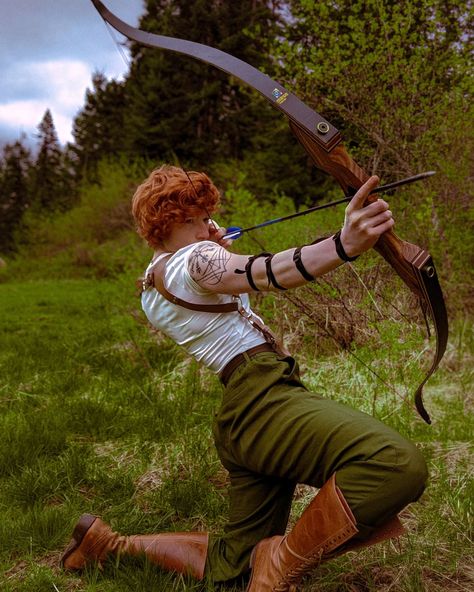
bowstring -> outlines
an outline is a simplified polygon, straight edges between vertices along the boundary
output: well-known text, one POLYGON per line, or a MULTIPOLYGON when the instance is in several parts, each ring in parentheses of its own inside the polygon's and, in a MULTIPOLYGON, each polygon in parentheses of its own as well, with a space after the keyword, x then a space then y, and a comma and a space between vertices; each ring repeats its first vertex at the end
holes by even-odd
POLYGON ((106 19, 101 15, 102 19, 109 34, 112 40, 127 68, 130 70, 131 66, 131 62, 128 57, 123 48, 123 44, 119 42, 114 33, 114 29, 106 19))
MULTIPOLYGON (((219 229, 218 225, 216 223, 211 217, 209 212, 205 204, 201 204, 210 222, 214 227, 214 228, 217 232, 219 229)), ((199 196, 196 189, 194 184, 189 174, 188 175, 188 171, 181 167, 184 172, 186 175, 192 187, 194 193, 197 200, 199 200, 199 196)))

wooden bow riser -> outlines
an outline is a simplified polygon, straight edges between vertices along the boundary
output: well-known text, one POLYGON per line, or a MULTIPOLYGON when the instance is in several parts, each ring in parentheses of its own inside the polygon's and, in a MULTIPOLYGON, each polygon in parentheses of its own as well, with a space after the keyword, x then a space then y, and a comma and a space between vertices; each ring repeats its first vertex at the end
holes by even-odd
MULTIPOLYGON (((317 167, 331 175, 337 180, 346 195, 353 193, 366 182, 369 176, 350 156, 341 142, 329 152, 324 150, 301 128, 290 120, 290 128, 317 167)), ((423 249, 399 238, 391 229, 381 236, 374 248, 393 268, 414 294, 419 298, 424 299, 426 295, 420 287, 418 278, 412 266, 411 262, 423 249)), ((373 195, 368 197, 367 202, 376 201, 377 197, 373 195)))

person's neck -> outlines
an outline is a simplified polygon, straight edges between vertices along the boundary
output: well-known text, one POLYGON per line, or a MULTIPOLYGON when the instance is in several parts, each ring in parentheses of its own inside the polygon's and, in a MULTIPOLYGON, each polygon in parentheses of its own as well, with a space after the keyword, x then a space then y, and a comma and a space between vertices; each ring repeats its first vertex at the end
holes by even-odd
POLYGON ((165 253, 173 253, 194 243, 191 241, 180 243, 174 242, 170 239, 155 250, 155 256, 165 253))
POLYGON ((153 255, 153 259, 155 259, 161 255, 171 252, 161 248, 157 248, 156 250, 155 248, 153 255))

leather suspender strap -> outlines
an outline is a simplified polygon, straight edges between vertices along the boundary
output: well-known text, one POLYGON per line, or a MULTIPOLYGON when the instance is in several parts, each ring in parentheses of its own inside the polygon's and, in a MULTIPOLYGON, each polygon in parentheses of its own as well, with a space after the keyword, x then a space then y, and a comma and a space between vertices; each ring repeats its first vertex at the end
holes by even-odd
POLYGON ((218 304, 199 304, 186 301, 169 292, 164 285, 163 276, 164 268, 171 255, 163 258, 159 262, 152 267, 146 277, 142 282, 142 291, 150 287, 154 287, 165 299, 176 305, 195 311, 218 313, 239 312, 239 302, 234 302, 218 304))
POLYGON ((247 311, 241 304, 240 298, 236 295, 234 301, 229 303, 216 304, 208 305, 191 303, 180 298, 169 292, 164 285, 163 279, 164 273, 164 268, 171 255, 162 259, 152 266, 146 277, 137 281, 141 293, 152 286, 167 300, 174 304, 190 310, 203 312, 218 313, 224 313, 237 312, 243 317, 256 329, 262 333, 267 343, 271 346, 273 350, 282 355, 287 356, 291 354, 288 351, 278 340, 271 330, 258 319, 254 314, 247 311))

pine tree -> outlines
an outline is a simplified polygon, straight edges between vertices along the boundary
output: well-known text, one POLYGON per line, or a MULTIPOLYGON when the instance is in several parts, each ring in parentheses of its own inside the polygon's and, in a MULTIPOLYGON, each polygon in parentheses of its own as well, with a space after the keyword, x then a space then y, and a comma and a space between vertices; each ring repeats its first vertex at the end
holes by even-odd
POLYGON ((38 138, 39 149, 33 172, 32 197, 36 210, 46 212, 64 209, 68 198, 64 194, 64 183, 62 173, 62 154, 50 109, 47 109, 38 127, 38 138))
POLYGON ((8 144, 4 147, 0 167, 0 252, 7 253, 14 251, 15 247, 14 237, 23 215, 30 203, 29 178, 32 164, 30 152, 25 148, 21 139, 12 144, 8 144))
MULTIPOLYGON (((186 56, 132 44, 133 65, 126 85, 127 101, 126 137, 134 152, 156 158, 172 158, 176 154, 181 161, 204 164, 222 157, 241 158, 244 150, 252 145, 254 135, 261 132, 262 125, 267 119, 265 102, 258 99, 236 80, 212 67, 186 56)), ((275 30, 277 19, 276 11, 272 11, 264 0, 245 0, 241 3, 199 0, 191 3, 184 0, 148 0, 145 14, 139 25, 145 30, 198 42, 221 49, 260 68, 271 69, 271 62, 262 47, 261 38, 275 30)))
POLYGON ((74 143, 71 148, 75 161, 74 165, 79 178, 85 178, 90 181, 95 181, 97 176, 97 165, 102 158, 113 156, 124 152, 124 132, 123 128, 127 110, 124 100, 124 90, 123 83, 114 80, 108 81, 103 74, 95 72, 92 79, 93 89, 87 91, 85 105, 74 121, 73 128, 74 143))

